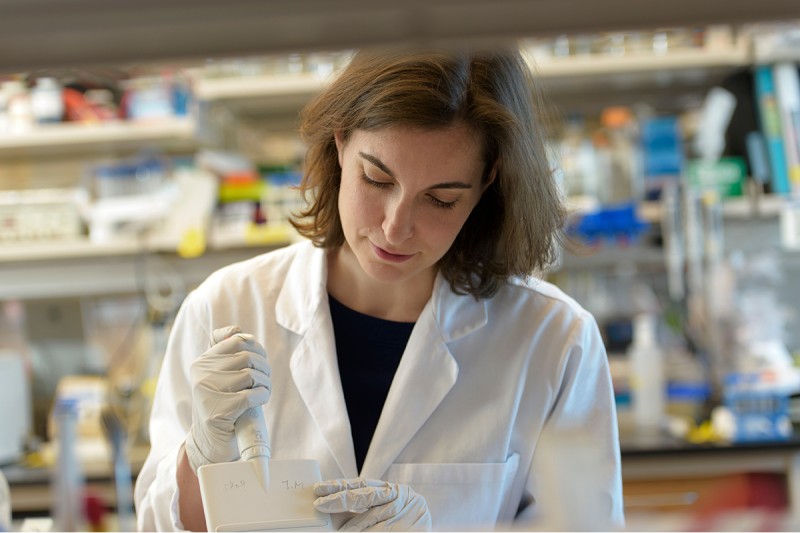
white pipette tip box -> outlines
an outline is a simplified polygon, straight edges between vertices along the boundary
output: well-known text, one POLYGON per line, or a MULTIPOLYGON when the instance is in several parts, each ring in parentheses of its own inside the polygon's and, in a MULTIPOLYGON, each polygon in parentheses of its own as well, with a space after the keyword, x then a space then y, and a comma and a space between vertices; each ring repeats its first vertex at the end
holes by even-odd
POLYGON ((313 484, 321 480, 319 464, 316 460, 285 460, 269 462, 269 488, 265 491, 260 482, 256 466, 249 461, 205 465, 197 469, 206 522, 209 531, 227 532, 238 531, 333 531, 331 516, 317 511, 313 506, 314 499, 313 484))

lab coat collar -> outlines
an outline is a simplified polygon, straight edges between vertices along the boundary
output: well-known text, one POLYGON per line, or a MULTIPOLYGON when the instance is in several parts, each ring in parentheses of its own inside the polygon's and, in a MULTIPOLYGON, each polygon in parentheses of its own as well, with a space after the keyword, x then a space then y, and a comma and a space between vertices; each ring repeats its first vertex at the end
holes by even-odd
POLYGON ((324 249, 314 247, 309 241, 294 245, 298 251, 293 260, 276 303, 276 315, 278 323, 282 326, 300 335, 305 334, 314 316, 319 310, 322 303, 327 301, 327 272, 326 253, 324 249))
MULTIPOLYGON (((415 325, 394 378, 360 475, 364 477, 380 478, 444 399, 456 382, 458 375, 458 364, 446 344, 486 326, 488 313, 485 300, 476 300, 473 296, 453 294, 445 278, 438 274, 433 293, 415 325)), ((277 301, 276 314, 280 325, 304 337, 292 356, 290 367, 296 385, 344 476, 355 477, 357 472, 349 420, 341 386, 330 312, 327 302, 326 276, 327 270, 325 250, 306 244, 299 249, 277 301)))
MULTIPOLYGON (((276 307, 277 319, 280 325, 300 335, 305 334, 323 302, 327 302, 327 273, 326 250, 314 247, 310 242, 295 245, 299 247, 277 301, 276 307)), ((439 273, 434 284, 433 295, 419 319, 431 319, 436 323, 438 331, 437 338, 444 343, 449 343, 486 325, 488 318, 485 300, 476 300, 473 296, 455 294, 444 277, 439 273)))
POLYGON ((476 300, 472 295, 460 295, 453 292, 450 288, 449 282, 439 273, 435 282, 432 300, 433 319, 436 323, 441 334, 441 342, 446 343, 454 341, 486 325, 488 321, 487 300, 476 300))
POLYGON ((343 477, 355 477, 357 473, 353 441, 339 373, 335 343, 327 298, 326 280, 327 268, 325 250, 313 247, 310 243, 299 244, 276 304, 276 317, 279 325, 303 337, 291 356, 290 365, 293 380, 343 477))

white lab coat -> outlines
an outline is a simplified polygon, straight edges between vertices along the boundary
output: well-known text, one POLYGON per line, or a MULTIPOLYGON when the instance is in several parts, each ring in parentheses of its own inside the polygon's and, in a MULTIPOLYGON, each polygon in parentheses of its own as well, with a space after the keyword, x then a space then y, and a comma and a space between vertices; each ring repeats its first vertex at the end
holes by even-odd
POLYGON ((135 495, 140 530, 174 530, 182 527, 177 511, 176 458, 191 422, 190 362, 208 349, 212 330, 219 327, 238 324, 264 344, 272 370, 273 393, 265 409, 274 459, 318 459, 324 479, 362 477, 406 483, 427 498, 434 529, 487 529, 521 519, 538 519, 537 528, 590 527, 606 529, 623 523, 620 462, 612 386, 604 347, 594 319, 573 300, 544 281, 507 283, 491 300, 454 294, 441 276, 437 277, 432 296, 416 323, 391 386, 361 472, 357 471, 349 422, 341 386, 326 287, 326 253, 304 242, 222 268, 189 294, 176 317, 156 389, 150 424, 151 451, 138 477, 135 495), (583 525, 574 521, 579 515, 587 520, 583 525))

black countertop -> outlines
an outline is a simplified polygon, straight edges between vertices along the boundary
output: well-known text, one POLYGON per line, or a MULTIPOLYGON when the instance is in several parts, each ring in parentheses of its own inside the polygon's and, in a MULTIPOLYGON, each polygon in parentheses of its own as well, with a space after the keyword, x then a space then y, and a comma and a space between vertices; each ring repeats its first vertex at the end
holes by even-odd
POLYGON ((796 433, 788 440, 763 441, 739 443, 712 443, 694 444, 682 439, 670 436, 666 434, 660 435, 648 435, 620 434, 620 447, 623 460, 627 457, 637 457, 690 454, 715 454, 791 450, 800 450, 800 434, 796 433))

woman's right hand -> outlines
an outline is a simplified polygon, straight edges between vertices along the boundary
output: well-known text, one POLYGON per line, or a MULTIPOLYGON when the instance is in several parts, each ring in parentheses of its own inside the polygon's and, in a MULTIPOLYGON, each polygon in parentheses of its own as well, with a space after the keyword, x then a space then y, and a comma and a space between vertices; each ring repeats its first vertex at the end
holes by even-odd
POLYGON ((233 424, 247 409, 265 404, 269 400, 271 389, 271 372, 264 347, 252 335, 243 333, 238 326, 229 326, 213 331, 213 346, 192 363, 190 370, 192 386, 192 424, 186 439, 185 448, 189 463, 194 473, 202 465, 236 460, 239 456, 233 424))

